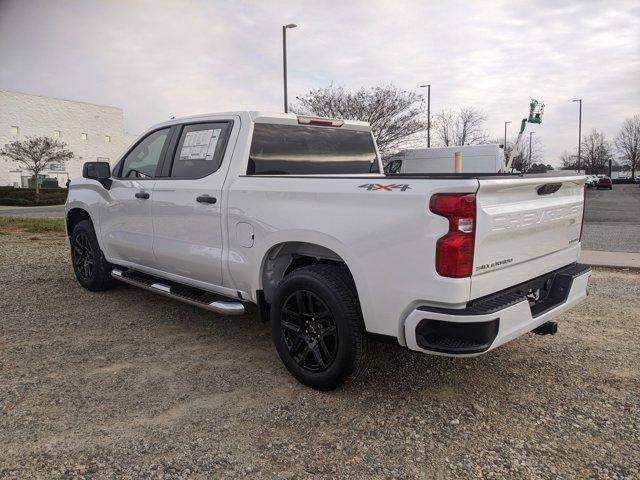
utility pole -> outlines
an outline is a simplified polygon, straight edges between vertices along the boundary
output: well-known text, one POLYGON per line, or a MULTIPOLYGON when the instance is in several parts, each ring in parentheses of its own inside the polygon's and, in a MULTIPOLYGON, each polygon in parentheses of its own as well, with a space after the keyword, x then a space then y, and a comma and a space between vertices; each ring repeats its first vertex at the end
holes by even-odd
POLYGON ((578 147, 578 153, 577 168, 578 172, 580 171, 581 159, 581 128, 582 106, 582 99, 575 99, 571 101, 574 102, 579 102, 579 126, 578 147))
POLYGON ((428 115, 427 124, 427 147, 430 148, 430 125, 431 127, 430 120, 430 84, 426 85, 420 85, 421 88, 427 87, 427 117, 428 115))
POLYGON ((289 24, 282 26, 282 32, 283 38, 282 42, 283 48, 283 68, 284 90, 284 112, 288 113, 287 83, 287 64, 286 41, 286 30, 291 28, 295 28, 298 26, 295 24, 289 24))
POLYGON ((529 147, 529 159, 528 164, 529 168, 531 166, 532 156, 532 136, 535 132, 536 131, 532 131, 530 132, 529 147))
POLYGON ((504 149, 505 155, 506 157, 507 143, 507 125, 510 123, 512 123, 512 121, 505 121, 504 124, 504 149))

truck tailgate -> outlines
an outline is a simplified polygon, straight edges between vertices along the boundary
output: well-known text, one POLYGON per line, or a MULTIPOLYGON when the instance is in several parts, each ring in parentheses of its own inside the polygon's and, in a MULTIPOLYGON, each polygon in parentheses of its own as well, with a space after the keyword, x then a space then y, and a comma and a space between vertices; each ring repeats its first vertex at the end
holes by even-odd
POLYGON ((507 177, 503 178, 479 179, 479 188, 476 195, 477 212, 474 257, 474 271, 471 284, 471 298, 477 298, 525 281, 576 261, 578 256, 584 201, 584 176, 549 176, 545 175, 519 178, 507 177))

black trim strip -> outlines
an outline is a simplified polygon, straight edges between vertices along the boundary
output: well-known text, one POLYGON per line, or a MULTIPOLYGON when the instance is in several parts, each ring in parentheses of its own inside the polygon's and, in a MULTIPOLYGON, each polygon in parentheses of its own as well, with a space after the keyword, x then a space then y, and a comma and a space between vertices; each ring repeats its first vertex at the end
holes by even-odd
MULTIPOLYGON (((490 175, 494 176, 497 174, 460 174, 456 175, 450 174, 438 174, 424 175, 404 176, 400 177, 399 175, 377 175, 373 174, 368 176, 360 175, 347 176, 347 174, 339 176, 335 175, 280 175, 258 174, 242 174, 237 177, 264 178, 298 178, 321 179, 341 179, 350 180, 360 179, 358 180, 366 179, 370 180, 375 179, 381 179, 392 180, 396 177, 403 179, 454 179, 458 180, 463 179, 476 179, 480 176, 486 176, 490 175)), ((504 174, 507 175, 514 175, 512 174, 504 174)))
POLYGON ((451 309, 435 307, 421 306, 417 310, 456 316, 486 315, 496 313, 520 302, 525 301, 529 302, 533 318, 541 315, 566 300, 574 279, 590 271, 591 267, 584 264, 574 263, 530 280, 508 288, 468 302, 465 309, 451 309), (536 301, 530 301, 527 297, 528 291, 540 289, 541 297, 536 301))
POLYGON ((182 126, 178 124, 179 125, 173 125, 170 137, 161 162, 161 167, 158 172, 157 178, 164 178, 169 176, 170 170, 172 165, 172 161, 173 153, 179 140, 182 126))
POLYGON ((396 336, 382 334, 367 332, 367 336, 372 339, 380 343, 382 343, 394 345, 400 345, 396 336))
POLYGON ((455 354, 465 354, 480 353, 488 350, 498 334, 500 318, 496 318, 488 321, 478 322, 452 322, 439 320, 425 319, 421 320, 416 327, 416 343, 423 349, 442 353, 455 354))
POLYGON ((378 176, 367 176, 361 175, 355 176, 337 175, 327 176, 313 175, 276 175, 254 174, 242 174, 237 177, 279 178, 300 178, 323 179, 367 179, 378 178, 391 180, 396 179, 453 179, 457 180, 464 179, 499 179, 507 177, 511 178, 515 177, 520 178, 537 178, 543 181, 547 178, 560 177, 580 177, 580 175, 571 173, 551 174, 553 173, 539 174, 505 173, 499 173, 481 172, 479 173, 463 173, 459 174, 445 173, 415 174, 402 173, 394 174, 385 174, 378 176))

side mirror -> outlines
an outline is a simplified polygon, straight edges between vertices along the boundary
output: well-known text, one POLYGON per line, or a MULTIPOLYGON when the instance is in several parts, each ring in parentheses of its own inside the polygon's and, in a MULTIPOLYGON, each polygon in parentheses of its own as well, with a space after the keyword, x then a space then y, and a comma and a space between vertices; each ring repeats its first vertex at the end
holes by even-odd
POLYGON ((85 162, 83 166, 83 172, 82 177, 89 179, 96 180, 102 184, 108 191, 112 185, 110 166, 108 162, 85 162))

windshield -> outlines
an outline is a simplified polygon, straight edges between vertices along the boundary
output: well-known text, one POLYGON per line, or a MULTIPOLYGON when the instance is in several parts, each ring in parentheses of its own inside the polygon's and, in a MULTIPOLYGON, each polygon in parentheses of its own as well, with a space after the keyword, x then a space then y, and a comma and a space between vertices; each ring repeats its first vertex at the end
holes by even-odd
POLYGON ((290 125, 264 124, 256 123, 254 129, 247 174, 268 175, 346 174, 379 173, 378 162, 373 138, 370 132, 327 127, 290 125))

